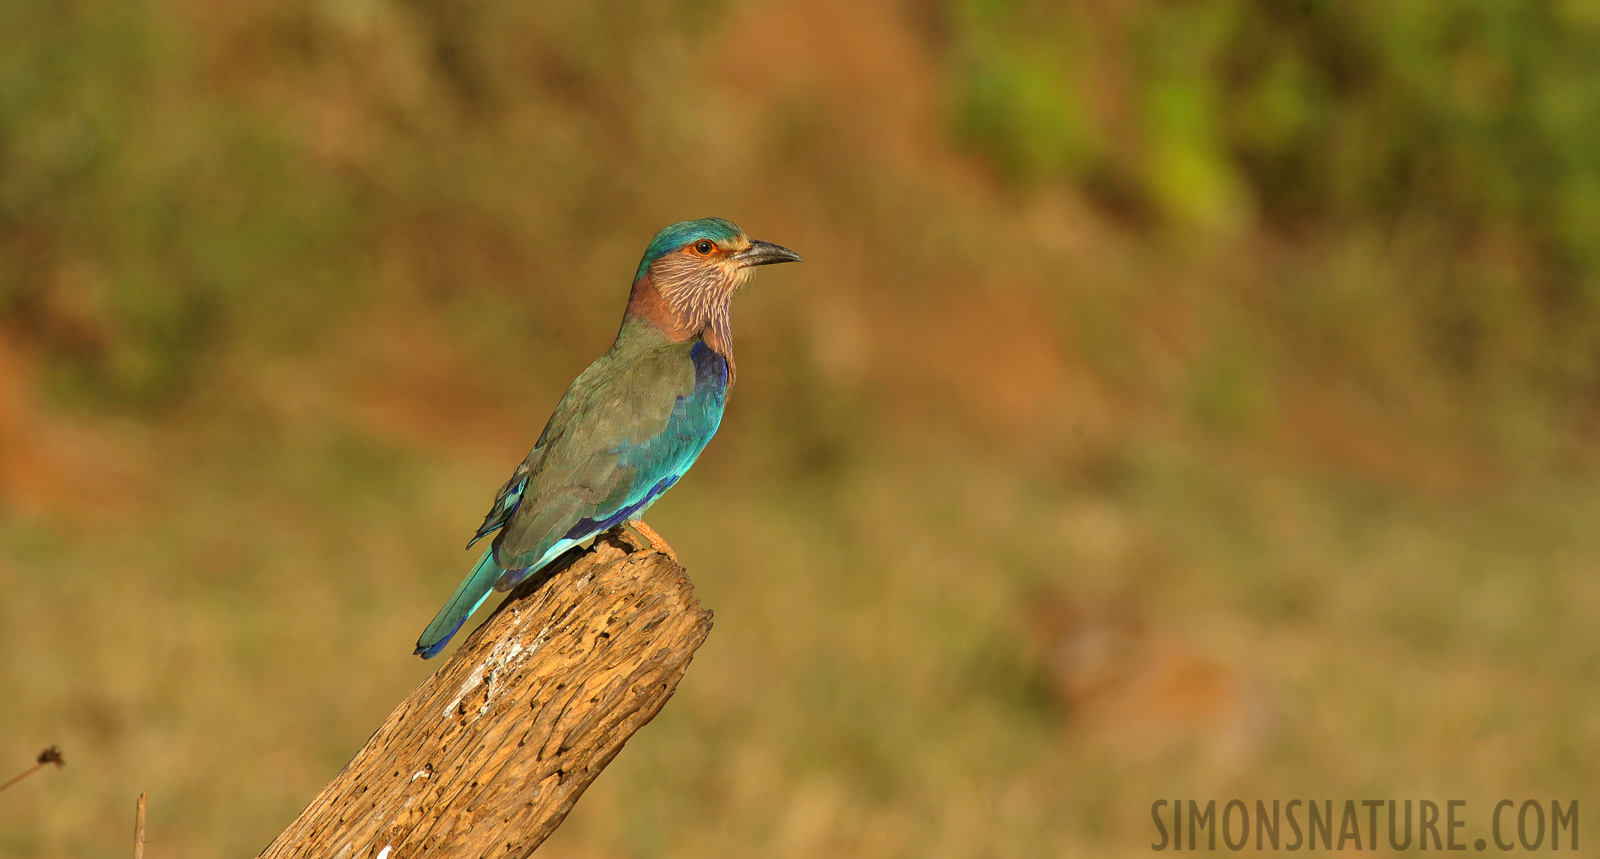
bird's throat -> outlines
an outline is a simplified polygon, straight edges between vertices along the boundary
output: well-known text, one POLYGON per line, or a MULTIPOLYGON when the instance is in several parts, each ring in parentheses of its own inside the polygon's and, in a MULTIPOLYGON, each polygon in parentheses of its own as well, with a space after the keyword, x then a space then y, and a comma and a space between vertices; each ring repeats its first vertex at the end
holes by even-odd
POLYGON ((712 282, 708 279, 685 283, 663 278, 664 283, 658 283, 656 274, 648 273, 635 281, 627 308, 626 317, 647 323, 658 329, 669 341, 678 342, 699 338, 728 362, 731 371, 734 366, 729 308, 729 299, 739 283, 712 282))

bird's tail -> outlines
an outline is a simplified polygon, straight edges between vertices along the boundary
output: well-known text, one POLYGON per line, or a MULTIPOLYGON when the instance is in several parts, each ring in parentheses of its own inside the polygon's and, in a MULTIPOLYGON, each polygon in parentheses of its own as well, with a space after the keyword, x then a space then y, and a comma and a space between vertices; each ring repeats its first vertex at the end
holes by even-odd
POLYGON ((464 623, 489 596, 495 583, 506 571, 494 561, 493 552, 491 547, 484 554, 456 590, 450 599, 424 631, 418 641, 414 653, 425 659, 438 655, 464 623))

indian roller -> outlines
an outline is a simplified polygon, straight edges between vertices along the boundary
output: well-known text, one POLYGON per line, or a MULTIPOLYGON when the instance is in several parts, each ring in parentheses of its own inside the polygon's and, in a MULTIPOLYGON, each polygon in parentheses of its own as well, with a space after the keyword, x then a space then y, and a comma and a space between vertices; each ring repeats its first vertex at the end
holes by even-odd
POLYGON ((575 546, 625 522, 653 544, 659 539, 641 520, 645 511, 685 474, 717 430, 735 371, 729 313, 729 299, 759 265, 802 261, 797 253, 773 243, 750 240, 737 225, 717 217, 675 223, 656 234, 639 264, 619 332, 610 348, 577 377, 562 397, 530 453, 500 489, 486 517, 467 547, 498 531, 490 545, 420 637, 414 652, 426 659, 437 655, 492 591, 507 592, 575 546))

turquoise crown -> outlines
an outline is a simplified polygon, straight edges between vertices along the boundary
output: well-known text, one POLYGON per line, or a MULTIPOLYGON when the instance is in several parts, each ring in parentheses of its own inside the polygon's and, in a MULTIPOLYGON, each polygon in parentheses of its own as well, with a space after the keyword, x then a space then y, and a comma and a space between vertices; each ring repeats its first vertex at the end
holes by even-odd
POLYGON ((719 218, 704 218, 675 223, 663 229, 656 235, 647 248, 636 274, 636 280, 643 277, 651 264, 664 254, 701 239, 708 239, 720 243, 731 242, 742 234, 742 230, 732 222, 719 218))

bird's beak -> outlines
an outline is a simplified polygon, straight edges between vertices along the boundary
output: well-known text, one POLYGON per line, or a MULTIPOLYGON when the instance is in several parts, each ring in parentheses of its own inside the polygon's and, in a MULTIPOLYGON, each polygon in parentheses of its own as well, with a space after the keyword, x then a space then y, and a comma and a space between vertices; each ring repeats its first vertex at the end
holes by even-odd
POLYGON ((793 251, 772 243, 752 240, 749 247, 733 254, 731 258, 742 268, 779 263, 803 261, 801 257, 793 251))

